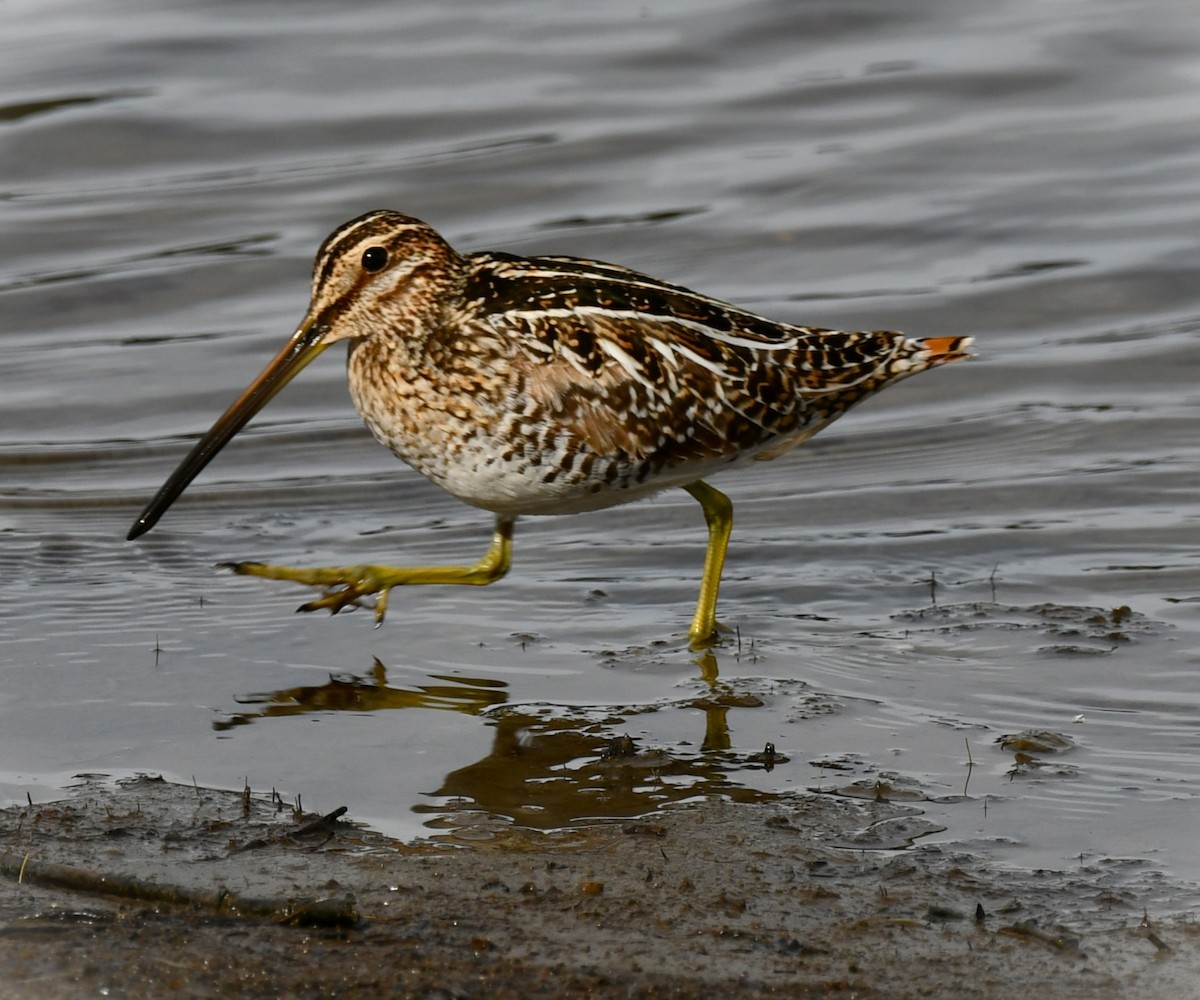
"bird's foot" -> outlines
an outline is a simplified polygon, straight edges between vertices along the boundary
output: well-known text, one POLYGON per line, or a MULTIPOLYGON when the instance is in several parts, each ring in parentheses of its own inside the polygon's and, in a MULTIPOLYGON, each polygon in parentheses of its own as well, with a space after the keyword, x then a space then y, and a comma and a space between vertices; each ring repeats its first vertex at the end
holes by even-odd
POLYGON ((374 596, 374 619, 377 627, 383 622, 390 593, 393 587, 416 585, 487 585, 507 574, 511 561, 512 518, 497 517, 492 544, 481 560, 469 566, 392 567, 377 565, 299 569, 250 561, 223 563, 221 567, 241 575, 291 581, 321 589, 323 595, 299 607, 298 611, 328 610, 333 615, 346 608, 371 606, 363 600, 374 596))
POLYGON ((398 586, 425 585, 487 585, 503 577, 511 565, 513 518, 498 516, 491 546, 480 560, 469 566, 392 567, 377 565, 299 569, 250 561, 222 563, 221 567, 238 574, 294 582, 322 589, 322 595, 296 609, 302 612, 325 610, 335 614, 346 608, 371 607, 368 598, 374 597, 374 616, 376 628, 383 622, 391 589, 398 586))
POLYGON ((322 596, 300 606, 298 612, 328 611, 333 615, 347 608, 373 608, 376 627, 383 623, 391 588, 396 584, 397 570, 385 567, 367 566, 300 569, 248 561, 223 563, 219 566, 238 574, 280 580, 287 580, 323 589, 322 596))
POLYGON ((360 590, 358 585, 348 583, 342 587, 327 589, 321 597, 297 607, 297 612, 310 612, 327 609, 333 615, 347 608, 356 608, 373 609, 376 627, 381 625, 385 617, 387 600, 390 588, 379 590, 360 590), (373 596, 374 600, 367 600, 373 596))
POLYGON ((714 619, 710 625, 703 624, 698 627, 695 622, 687 635, 689 647, 691 651, 699 653, 711 650, 723 644, 723 637, 735 633, 734 629, 714 619))

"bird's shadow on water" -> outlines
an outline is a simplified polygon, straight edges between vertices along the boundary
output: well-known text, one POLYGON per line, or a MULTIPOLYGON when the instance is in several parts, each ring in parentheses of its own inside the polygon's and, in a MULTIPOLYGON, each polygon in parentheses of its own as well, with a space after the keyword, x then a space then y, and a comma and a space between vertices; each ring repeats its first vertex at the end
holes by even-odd
POLYGON ((506 682, 489 677, 427 674, 427 682, 404 686, 389 683, 388 668, 378 657, 364 673, 333 675, 326 683, 247 695, 236 700, 246 708, 213 723, 215 729, 225 732, 263 720, 337 712, 380 712, 399 709, 429 709, 478 716, 493 734, 489 752, 479 760, 446 773, 438 788, 427 790, 431 801, 415 806, 433 829, 460 831, 501 822, 542 830, 566 827, 582 819, 636 817, 696 795, 719 794, 736 801, 768 801, 777 795, 748 787, 738 779, 738 771, 768 771, 789 761, 770 744, 754 754, 733 749, 728 718, 731 712, 761 708, 765 701, 754 693, 720 681, 716 654, 710 649, 694 657, 699 676, 689 693, 648 703, 589 706, 510 702, 506 682), (696 734, 667 746, 654 744, 653 736, 636 742, 626 731, 632 718, 671 710, 696 718, 696 734))

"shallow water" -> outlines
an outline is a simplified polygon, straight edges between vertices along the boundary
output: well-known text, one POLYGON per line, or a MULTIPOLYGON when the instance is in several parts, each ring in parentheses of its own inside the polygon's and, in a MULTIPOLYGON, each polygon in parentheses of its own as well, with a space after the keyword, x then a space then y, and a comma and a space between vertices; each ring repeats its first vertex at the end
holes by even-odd
MULTIPOLYGON (((7 4, 0 116, 0 713, 0 797, 48 799, 76 773, 148 771, 225 787, 272 785, 317 810, 342 805, 397 837, 442 830, 473 838, 511 821, 549 827, 596 815, 633 815, 705 791, 753 797, 796 788, 912 799, 928 838, 969 845, 1010 864, 1061 868, 1113 858, 1144 859, 1179 879, 1200 881, 1194 834, 1200 788, 1200 584, 1197 415, 1200 408, 1200 26, 1185 3, 810 4, 681 2, 584 7, 530 1, 516 4, 404 5, 148 4, 118 12, 83 3, 7 4), (720 616, 736 631, 704 671, 683 647, 702 555, 703 518, 681 490, 620 511, 520 522, 513 574, 490 589, 397 592, 382 630, 366 614, 293 616, 302 589, 213 573, 223 558, 265 558, 294 565, 473 558, 486 546, 491 524, 397 463, 357 424, 336 360, 315 364, 229 447, 150 536, 126 544, 127 526, 189 446, 286 338, 305 308, 310 257, 327 231, 354 214, 386 205, 426 218, 459 247, 578 254, 619 261, 789 321, 976 336, 979 357, 891 388, 790 456, 715 480, 735 499, 737 519, 720 616), (1029 729, 1065 737, 1066 749, 1017 753, 996 741, 1029 729), (770 769, 749 758, 770 741, 785 758, 770 769), (643 756, 604 755, 627 732, 643 756)), ((868 846, 902 846, 880 830, 868 846)))

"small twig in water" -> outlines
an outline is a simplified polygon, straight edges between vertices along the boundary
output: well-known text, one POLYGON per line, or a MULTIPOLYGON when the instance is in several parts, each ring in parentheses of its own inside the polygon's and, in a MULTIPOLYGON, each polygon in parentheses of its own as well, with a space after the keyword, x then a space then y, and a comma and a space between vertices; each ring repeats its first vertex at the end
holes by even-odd
POLYGON ((341 806, 330 813, 320 817, 297 830, 291 831, 290 836, 294 838, 306 836, 318 832, 333 834, 336 821, 348 811, 347 807, 341 806))

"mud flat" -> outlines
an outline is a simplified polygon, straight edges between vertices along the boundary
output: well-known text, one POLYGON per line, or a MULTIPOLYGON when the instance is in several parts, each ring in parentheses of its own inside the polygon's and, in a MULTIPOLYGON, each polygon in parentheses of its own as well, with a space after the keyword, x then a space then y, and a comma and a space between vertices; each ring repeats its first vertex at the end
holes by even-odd
POLYGON ((1104 862, 1067 873, 1000 870, 980 858, 924 845, 901 850, 864 850, 889 830, 902 837, 913 813, 898 804, 802 794, 764 805, 711 799, 681 804, 636 820, 598 822, 548 835, 491 823, 463 824, 447 839, 402 845, 353 822, 349 813, 308 816, 273 794, 237 793, 180 785, 150 777, 114 782, 96 776, 59 801, 11 808, 1 813, 0 997, 215 997, 619 997, 805 996, 1006 998, 1035 995, 1060 998, 1200 997, 1200 930, 1187 908, 1196 895, 1137 863, 1104 862))

